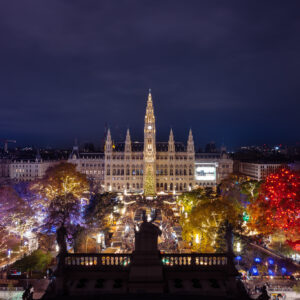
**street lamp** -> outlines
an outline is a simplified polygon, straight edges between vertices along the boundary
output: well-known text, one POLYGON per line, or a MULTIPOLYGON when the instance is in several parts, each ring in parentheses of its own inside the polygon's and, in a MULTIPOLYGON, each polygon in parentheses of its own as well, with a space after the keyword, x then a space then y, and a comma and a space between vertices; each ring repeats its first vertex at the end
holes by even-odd
POLYGON ((241 243, 239 242, 237 242, 236 246, 236 250, 239 254, 241 251, 241 243))

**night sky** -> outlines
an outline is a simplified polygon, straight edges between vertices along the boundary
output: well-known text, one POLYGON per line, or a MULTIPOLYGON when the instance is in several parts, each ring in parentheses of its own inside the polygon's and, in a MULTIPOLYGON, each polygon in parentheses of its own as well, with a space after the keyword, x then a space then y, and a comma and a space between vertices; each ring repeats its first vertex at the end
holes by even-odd
POLYGON ((170 127, 174 129, 175 140, 186 142, 189 128, 192 128, 196 145, 202 146, 211 140, 220 145, 223 141, 230 149, 243 145, 270 143, 294 144, 300 140, 300 1, 199 1, 153 0, 149 1, 51 0, 47 1, 35 0, 7 0, 0 3, 0 139, 12 138, 17 140, 17 145, 54 146, 71 146, 76 136, 80 142, 91 141, 99 145, 104 133, 105 123, 111 128, 113 138, 119 141, 124 139, 128 125, 133 140, 143 140, 143 125, 148 88, 152 89, 156 119, 158 141, 167 141, 170 127))

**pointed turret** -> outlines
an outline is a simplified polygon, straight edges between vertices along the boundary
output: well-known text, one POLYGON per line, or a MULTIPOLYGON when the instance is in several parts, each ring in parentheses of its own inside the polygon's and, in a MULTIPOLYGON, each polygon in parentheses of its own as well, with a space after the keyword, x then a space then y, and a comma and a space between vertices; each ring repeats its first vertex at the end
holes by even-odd
POLYGON ((125 142, 125 152, 130 152, 131 150, 131 141, 129 129, 127 129, 126 137, 125 142))
POLYGON ((171 127, 169 138, 168 147, 168 151, 171 152, 175 152, 175 145, 173 131, 171 127))
POLYGON ((42 159, 40 154, 40 150, 41 149, 37 148, 36 157, 36 161, 41 161, 42 159))
POLYGON ((112 141, 111 136, 110 129, 108 129, 107 134, 105 146, 105 152, 111 152, 112 150, 112 141))
POLYGON ((71 153, 69 157, 71 159, 78 159, 79 157, 79 150, 77 138, 75 138, 73 148, 71 153))
POLYGON ((194 146, 194 142, 191 128, 189 131, 189 133, 187 145, 187 152, 192 153, 196 152, 195 151, 194 146))

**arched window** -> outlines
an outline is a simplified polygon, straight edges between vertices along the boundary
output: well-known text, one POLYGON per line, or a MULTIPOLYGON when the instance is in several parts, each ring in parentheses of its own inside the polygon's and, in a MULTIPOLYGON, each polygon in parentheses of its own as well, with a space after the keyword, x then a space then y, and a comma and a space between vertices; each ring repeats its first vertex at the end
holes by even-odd
POLYGON ((164 190, 167 191, 167 183, 165 183, 164 186, 164 190))
POLYGON ((170 183, 170 191, 173 191, 173 183, 170 183))

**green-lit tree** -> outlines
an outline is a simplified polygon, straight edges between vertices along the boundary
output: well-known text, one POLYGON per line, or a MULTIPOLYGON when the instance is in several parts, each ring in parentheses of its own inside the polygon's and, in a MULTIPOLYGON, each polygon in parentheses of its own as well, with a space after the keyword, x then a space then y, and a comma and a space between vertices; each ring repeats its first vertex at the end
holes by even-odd
POLYGON ((183 230, 183 239, 191 243, 193 251, 210 252, 214 252, 220 248, 220 241, 224 240, 225 230, 225 224, 227 220, 233 227, 235 231, 240 231, 242 222, 242 208, 234 202, 230 202, 208 189, 197 189, 196 191, 185 193, 179 198, 179 204, 184 205, 182 202, 187 206, 181 215, 181 223, 183 230))

